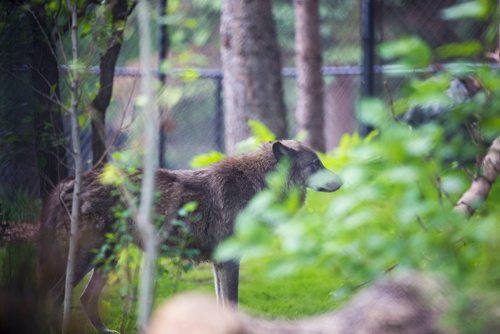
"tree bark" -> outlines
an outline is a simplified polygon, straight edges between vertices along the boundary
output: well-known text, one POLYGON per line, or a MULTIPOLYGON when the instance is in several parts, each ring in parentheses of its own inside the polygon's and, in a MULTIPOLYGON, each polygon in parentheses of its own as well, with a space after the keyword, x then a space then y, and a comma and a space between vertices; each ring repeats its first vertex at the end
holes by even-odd
POLYGON ((319 25, 320 21, 319 16, 319 0, 294 0, 295 16, 295 36, 297 77, 298 97, 296 115, 298 130, 307 132, 307 136, 305 142, 315 149, 321 151, 325 151, 324 120, 323 97, 323 82, 321 72, 322 61, 319 25))
POLYGON ((286 136, 286 116, 282 85, 280 52, 278 46, 271 2, 267 0, 224 0, 222 4, 221 33, 221 56, 224 79, 223 81, 225 122, 225 142, 227 152, 231 154, 235 152, 236 143, 250 136, 250 130, 247 124, 247 120, 254 119, 261 121, 275 133, 279 139, 286 136))
POLYGON ((56 47, 50 36, 50 30, 44 18, 34 9, 32 22, 33 42, 32 49, 31 70, 34 93, 38 101, 39 108, 34 111, 34 127, 37 159, 39 172, 40 194, 42 198, 46 197, 57 183, 69 175, 65 162, 64 130, 62 116, 59 104, 60 97, 58 63, 56 57, 56 47))
POLYGON ((111 99, 113 88, 114 72, 116 64, 123 41, 123 35, 128 14, 128 0, 116 0, 109 3, 111 11, 111 24, 112 32, 108 48, 102 56, 99 67, 100 67, 99 88, 97 95, 91 103, 90 108, 92 115, 91 121, 92 133, 92 158, 94 167, 106 161, 106 155, 105 114, 111 99))
MULTIPOLYGON (((65 282, 65 288, 63 310, 63 314, 62 333, 68 333, 69 329, 71 310, 71 303, 73 288, 76 254, 77 254, 78 228, 80 213, 80 194, 83 168, 80 139, 80 135, 78 117, 78 101, 79 91, 78 73, 76 69, 73 69, 71 75, 71 85, 70 89, 71 103, 70 109, 71 133, 74 163, 75 163, 75 177, 72 198, 70 233, 69 246, 65 282)), ((67 0, 67 7, 71 15, 71 33, 72 59, 73 65, 75 67, 78 59, 77 36, 77 7, 76 3, 71 4, 71 0, 67 0)))
POLYGON ((327 151, 334 149, 338 144, 343 135, 347 133, 352 133, 355 131, 356 123, 354 105, 356 90, 354 83, 354 78, 351 76, 336 76, 334 82, 325 87, 324 106, 325 120, 324 124, 325 132, 325 147, 327 151))
POLYGON ((155 228, 153 224, 153 213, 156 169, 158 169, 159 117, 158 107, 155 101, 153 91, 154 76, 151 61, 151 36, 149 8, 147 0, 140 0, 138 6, 138 21, 140 40, 140 56, 142 68, 142 93, 146 101, 144 106, 145 126, 145 147, 143 175, 141 189, 140 205, 136 219, 139 233, 144 250, 139 286, 138 319, 139 333, 143 333, 149 320, 153 302, 154 278, 156 267, 158 240, 155 228))

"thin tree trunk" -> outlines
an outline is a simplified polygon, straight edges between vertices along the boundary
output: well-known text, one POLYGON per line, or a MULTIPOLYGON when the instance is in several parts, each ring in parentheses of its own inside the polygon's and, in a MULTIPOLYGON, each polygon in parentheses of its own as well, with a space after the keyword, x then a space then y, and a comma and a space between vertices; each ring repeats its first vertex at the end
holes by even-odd
POLYGON ((71 220, 69 246, 67 265, 66 271, 65 290, 63 309, 63 315, 62 332, 67 333, 69 328, 71 309, 71 301, 73 288, 75 264, 76 252, 77 248, 79 215, 82 168, 82 162, 80 140, 78 117, 77 111, 78 101, 78 75, 77 71, 74 67, 77 63, 78 58, 77 39, 77 8, 76 4, 71 5, 71 0, 67 0, 67 6, 71 13, 71 32, 72 54, 73 67, 71 75, 71 105, 70 109, 71 131, 72 142, 75 165, 75 177, 72 201, 71 220))
POLYGON ((64 134, 62 115, 59 105, 59 73, 55 46, 51 40, 49 30, 44 19, 35 8, 32 12, 33 51, 31 59, 31 72, 34 92, 40 106, 34 112, 34 124, 37 159, 39 173, 40 195, 44 199, 58 182, 69 174, 65 163, 65 147, 63 142, 64 134))
POLYGON ((111 99, 113 88, 114 72, 116 64, 123 41, 123 35, 128 14, 128 0, 116 0, 109 3, 112 18, 111 19, 112 33, 108 47, 101 58, 100 65, 99 89, 96 96, 90 105, 92 116, 91 122, 92 130, 92 157, 94 167, 106 161, 105 153, 106 149, 105 124, 105 116, 106 110, 109 105, 111 99))
POLYGON ((322 61, 319 25, 320 21, 319 16, 319 0, 294 0, 295 16, 295 36, 297 76, 298 96, 296 116, 299 131, 307 131, 307 137, 305 142, 315 149, 321 151, 325 151, 324 124, 323 93, 323 82, 321 72, 322 61))
POLYGON ((259 120, 269 127, 280 139, 286 136, 286 114, 282 87, 280 54, 276 34, 271 1, 265 0, 223 0, 222 5, 221 30, 221 56, 224 79, 223 83, 225 127, 225 143, 227 152, 231 154, 235 152, 236 143, 250 136, 250 130, 247 124, 248 120, 253 119, 259 120))
POLYGON ((155 175, 158 168, 159 117, 158 108, 154 99, 153 92, 153 70, 151 62, 151 32, 149 24, 150 20, 148 0, 141 0, 138 5, 138 19, 140 42, 140 56, 142 68, 142 93, 145 100, 144 110, 145 122, 145 144, 144 165, 141 192, 141 197, 139 210, 137 216, 137 225, 144 249, 144 253, 139 288, 138 319, 139 332, 143 333, 145 330, 150 317, 153 299, 154 277, 156 267, 157 251, 157 238, 156 231, 153 224, 153 213, 155 182, 155 175))

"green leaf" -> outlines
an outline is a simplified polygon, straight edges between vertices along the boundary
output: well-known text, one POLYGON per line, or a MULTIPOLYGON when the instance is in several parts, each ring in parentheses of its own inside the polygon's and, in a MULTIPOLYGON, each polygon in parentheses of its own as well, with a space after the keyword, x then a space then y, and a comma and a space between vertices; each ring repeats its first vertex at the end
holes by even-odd
POLYGON ((78 116, 78 123, 80 128, 84 128, 86 125, 88 121, 88 119, 87 115, 83 114, 82 114, 78 116))
POLYGON ((271 141, 276 139, 276 137, 268 127, 261 122, 256 120, 250 120, 249 119, 248 124, 252 132, 252 135, 258 139, 259 141, 264 142, 271 141))
POLYGON ((57 10, 59 6, 58 3, 58 1, 52 0, 54 1, 50 1, 48 5, 48 9, 50 13, 55 13, 57 10))
POLYGON ((256 149, 261 145, 262 141, 258 140, 255 136, 250 136, 250 137, 241 141, 237 143, 236 148, 236 154, 242 154, 256 149))
POLYGON ((221 161, 226 158, 226 155, 220 152, 216 151, 213 150, 208 153, 195 156, 191 161, 190 164, 192 168, 197 168, 206 167, 221 161))
POLYGON ((189 18, 184 20, 184 26, 189 29, 194 29, 198 27, 198 21, 194 18, 189 18))
POLYGON ((477 0, 458 4, 454 6, 447 8, 442 11, 442 18, 446 20, 451 20, 471 18, 482 19, 487 19, 491 12, 491 3, 487 0, 477 0))
POLYGON ((451 98, 446 93, 447 90, 450 84, 450 78, 446 75, 438 75, 425 80, 418 80, 416 79, 412 80, 406 89, 409 94, 409 97, 404 99, 410 104, 406 105, 411 108, 415 105, 426 106, 426 107, 431 106, 439 107, 449 106, 451 102, 451 98))
POLYGON ((473 57, 479 55, 484 50, 480 42, 475 40, 470 40, 472 41, 468 41, 460 43, 452 43, 441 46, 436 49, 436 51, 439 57, 444 59, 456 57, 473 57))
POLYGON ((207 29, 205 30, 200 30, 196 32, 196 33, 193 37, 193 43, 197 46, 204 46, 207 42, 211 36, 211 31, 207 29))
POLYGON ((181 99, 183 95, 183 91, 182 88, 168 86, 162 93, 159 98, 160 105, 165 106, 169 108, 171 108, 177 104, 181 99))
POLYGON ((381 57, 387 60, 399 58, 399 63, 404 66, 412 68, 420 68, 428 66, 431 62, 432 55, 429 46, 421 39, 417 37, 409 37, 383 43, 379 46, 378 51, 381 57))
POLYGON ((168 14, 172 14, 178 11, 180 7, 180 0, 170 0, 169 2, 168 0, 168 5, 167 12, 168 14))
POLYGON ((126 177, 120 169, 116 166, 113 164, 109 163, 104 166, 102 173, 99 175, 99 179, 102 184, 109 185, 113 185, 117 186, 122 185, 126 182, 126 177))
POLYGON ((81 32, 83 35, 87 34, 91 31, 93 26, 93 22, 89 20, 84 22, 81 25, 81 32))
POLYGON ((185 69, 180 73, 180 77, 182 80, 189 81, 193 81, 198 79, 199 77, 199 71, 195 69, 185 69))
POLYGON ((185 210, 187 210, 189 212, 193 212, 197 209, 198 205, 199 204, 195 201, 190 201, 183 206, 185 210))
POLYGON ((191 213, 193 213, 198 207, 198 202, 194 201, 192 201, 185 203, 178 211, 178 215, 181 217, 185 217, 191 213))
POLYGON ((374 98, 366 98, 362 99, 359 105, 359 115, 361 122, 370 125, 377 127, 383 126, 385 124, 389 121, 389 112, 388 108, 381 100, 374 98))

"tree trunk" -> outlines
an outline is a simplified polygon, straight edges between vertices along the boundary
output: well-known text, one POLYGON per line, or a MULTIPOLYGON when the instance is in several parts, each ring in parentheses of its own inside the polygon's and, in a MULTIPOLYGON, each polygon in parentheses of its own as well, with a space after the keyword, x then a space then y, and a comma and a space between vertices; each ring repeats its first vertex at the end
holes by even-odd
POLYGON ((348 133, 352 133, 355 131, 356 123, 354 105, 356 90, 354 83, 354 77, 350 76, 336 76, 334 82, 325 87, 325 99, 324 104, 325 120, 324 124, 325 130, 325 142, 326 150, 329 151, 335 148, 344 134, 348 133))
MULTIPOLYGON (((69 329, 71 310, 71 301, 72 297, 76 257, 78 246, 77 244, 79 231, 78 227, 80 215, 80 193, 82 178, 83 167, 81 150, 79 125, 78 118, 78 107, 79 89, 78 74, 76 70, 72 70, 71 77, 70 97, 71 97, 70 115, 71 125, 72 151, 75 165, 75 175, 72 199, 70 231, 69 247, 66 271, 64 297, 63 312, 62 333, 68 333, 69 329)), ((67 7, 71 14, 71 32, 72 60, 74 64, 78 61, 77 34, 77 8, 76 3, 71 4, 71 0, 67 0, 67 7)))
POLYGON ((106 161, 105 113, 112 96, 114 73, 116 63, 122 44, 125 25, 128 14, 128 4, 127 0, 117 0, 110 2, 112 21, 112 33, 108 47, 101 58, 100 65, 99 91, 90 106, 92 114, 91 122, 92 130, 92 155, 93 165, 96 166, 106 161))
POLYGON ((155 177, 158 166, 159 122, 159 114, 158 107, 155 101, 153 86, 155 82, 153 74, 151 44, 151 36, 149 8, 147 0, 140 0, 138 4, 138 16, 140 55, 142 70, 141 86, 143 95, 146 101, 144 105, 145 129, 145 150, 143 162, 143 176, 142 180, 140 204, 136 220, 139 233, 144 250, 139 287, 138 314, 138 325, 139 333, 144 333, 148 322, 153 304, 154 278, 156 267, 158 240, 153 222, 155 185, 155 177))
POLYGON ((325 151, 324 124, 323 95, 323 84, 321 72, 322 61, 321 50, 321 44, 319 26, 319 0, 294 0, 295 14, 295 34, 297 75, 298 97, 296 115, 298 130, 307 132, 307 137, 305 142, 315 149, 321 151, 325 151))
POLYGON ((275 133, 279 139, 286 136, 286 114, 283 96, 280 55, 277 40, 271 2, 267 0, 224 0, 222 4, 221 33, 221 58, 224 78, 223 82, 225 122, 225 140, 227 152, 231 154, 235 152, 236 143, 248 137, 251 133, 246 121, 253 119, 261 121, 275 133))
POLYGON ((43 17, 34 10, 34 17, 32 21, 33 43, 32 47, 33 53, 31 63, 31 68, 33 87, 39 106, 34 112, 34 120, 35 138, 40 184, 40 197, 45 198, 59 181, 67 176, 68 172, 65 162, 65 156, 64 133, 62 115, 59 104, 60 97, 59 90, 59 76, 55 45, 50 39, 50 32, 43 17))

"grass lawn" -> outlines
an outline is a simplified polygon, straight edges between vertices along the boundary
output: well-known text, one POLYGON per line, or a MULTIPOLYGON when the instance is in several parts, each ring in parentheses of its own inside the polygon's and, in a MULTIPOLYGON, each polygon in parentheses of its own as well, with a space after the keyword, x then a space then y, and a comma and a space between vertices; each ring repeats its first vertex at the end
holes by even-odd
MULTIPOLYGON (((240 290, 240 308, 249 313, 270 318, 277 318, 294 319, 320 313, 332 309, 336 306, 330 295, 338 286, 332 279, 334 274, 323 268, 306 269, 288 276, 269 278, 258 261, 243 261, 241 265, 240 290)), ((213 287, 212 268, 210 264, 203 263, 182 274, 175 284, 166 276, 157 282, 155 306, 169 298, 172 294, 187 291, 199 291, 214 295, 213 287)), ((111 279, 111 283, 104 291, 100 306, 104 321, 110 328, 117 329, 123 328, 123 333, 136 333, 134 320, 130 320, 122 327, 125 299, 120 294, 121 284, 115 280, 111 279)), ((75 315, 79 333, 93 333, 92 327, 83 314, 76 296, 79 296, 85 284, 80 284, 75 294, 75 315)), ((135 314, 135 303, 131 314, 135 314)))

